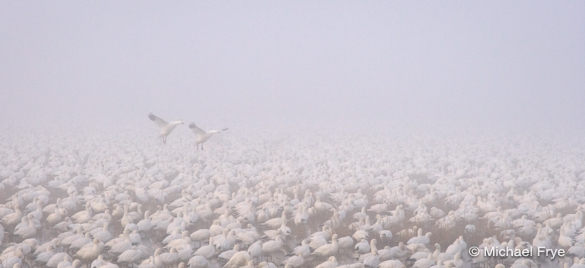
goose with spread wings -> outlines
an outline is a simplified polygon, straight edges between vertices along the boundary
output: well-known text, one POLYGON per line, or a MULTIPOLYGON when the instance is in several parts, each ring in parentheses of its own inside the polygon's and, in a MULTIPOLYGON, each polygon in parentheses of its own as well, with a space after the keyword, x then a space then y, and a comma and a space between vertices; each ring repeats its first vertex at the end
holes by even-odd
POLYGON ((214 135, 228 130, 228 128, 224 128, 220 130, 210 130, 206 131, 197 126, 195 123, 190 123, 189 127, 193 132, 196 136, 196 143, 199 150, 199 147, 202 151, 203 149, 203 143, 204 143, 208 140, 214 135))
POLYGON ((166 140, 168 135, 175 129, 175 127, 181 124, 184 124, 184 122, 179 120, 175 121, 168 122, 157 116, 151 113, 149 113, 148 118, 154 122, 154 123, 160 127, 160 136, 164 144, 166 144, 166 140))

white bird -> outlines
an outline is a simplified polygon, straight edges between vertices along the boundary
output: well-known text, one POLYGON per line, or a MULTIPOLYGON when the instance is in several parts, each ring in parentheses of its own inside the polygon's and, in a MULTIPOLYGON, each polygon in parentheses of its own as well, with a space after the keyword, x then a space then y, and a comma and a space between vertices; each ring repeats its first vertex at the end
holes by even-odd
POLYGON ((363 239, 355 245, 354 249, 360 254, 364 254, 368 252, 370 252, 371 248, 370 245, 367 240, 363 239))
POLYGON ((14 234, 26 239, 27 238, 33 237, 37 232, 37 230, 33 222, 31 214, 26 215, 28 216, 22 217, 22 221, 16 226, 14 230, 14 234))
POLYGON ((103 243, 100 241, 94 238, 93 243, 89 243, 85 245, 81 248, 76 253, 81 259, 89 261, 93 260, 98 257, 98 256, 103 248, 103 243))
POLYGON ((105 260, 104 261, 103 255, 99 255, 97 259, 91 262, 90 268, 118 268, 118 265, 111 263, 105 260))
POLYGON ((321 246, 314 251, 313 254, 318 256, 325 257, 335 255, 338 253, 339 248, 337 238, 337 234, 333 234, 332 237, 332 243, 330 244, 326 244, 321 246))
POLYGON ((178 255, 176 249, 172 248, 171 248, 170 252, 166 252, 159 255, 159 257, 161 261, 164 265, 169 266, 175 264, 178 260, 178 255))
POLYGON ((179 120, 175 121, 168 122, 155 115, 151 113, 147 117, 160 127, 160 136, 164 144, 165 143, 166 145, 166 140, 168 135, 175 129, 175 127, 181 124, 184 124, 184 122, 179 120))
POLYGON ((140 249, 136 248, 132 248, 125 251, 118 256, 118 263, 125 263, 131 265, 140 261, 143 255, 142 251, 140 249))
POLYGON ((284 261, 284 267, 286 268, 290 268, 301 267, 304 263, 304 259, 299 253, 298 255, 294 255, 290 257, 284 261))
POLYGON ((228 130, 228 128, 224 128, 220 130, 212 130, 206 131, 198 127, 195 123, 190 123, 189 127, 193 132, 196 136, 196 143, 197 147, 203 150, 203 144, 213 136, 216 134, 223 132, 228 130))
POLYGON ((49 267, 57 267, 58 265, 58 264, 67 259, 70 259, 70 257, 67 253, 61 252, 54 254, 47 262, 46 265, 49 267))
POLYGON ((334 268, 338 266, 338 263, 335 257, 336 256, 332 256, 328 258, 328 260, 316 266, 316 268, 334 268))
POLYGON ((216 253, 216 250, 214 246, 212 245, 205 245, 196 250, 194 254, 196 256, 202 256, 208 259, 212 258, 216 253))
POLYGON ((247 251, 239 251, 232 255, 228 262, 223 266, 226 268, 232 268, 241 267, 249 263, 250 261, 250 257, 247 251))
POLYGON ((208 263, 209 264, 206 258, 202 256, 196 255, 191 258, 188 263, 189 267, 194 268, 201 268, 208 267, 208 263))
POLYGON ((405 265, 401 262, 398 260, 388 260, 379 264, 379 268, 405 268, 405 265))
POLYGON ((267 255, 271 255, 282 252, 285 253, 283 246, 284 245, 283 240, 280 236, 275 239, 276 240, 271 240, 267 241, 262 244, 262 250, 263 254, 267 255))

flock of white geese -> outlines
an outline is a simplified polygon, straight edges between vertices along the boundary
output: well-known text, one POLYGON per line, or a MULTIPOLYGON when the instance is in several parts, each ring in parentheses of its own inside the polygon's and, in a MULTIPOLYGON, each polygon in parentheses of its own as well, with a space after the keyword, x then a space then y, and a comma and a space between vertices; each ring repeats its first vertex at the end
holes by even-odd
MULTIPOLYGON (((178 120, 168 122, 161 118, 149 112, 148 118, 156 124, 160 129, 159 136, 164 144, 166 144, 167 137, 169 136, 178 125, 184 124, 184 121, 178 120)), ((192 130, 196 137, 196 142, 197 148, 203 150, 203 144, 208 140, 214 135, 229 129, 225 128, 220 130, 212 130, 206 131, 197 126, 195 123, 191 123, 188 127, 192 130)))
MULTIPOLYGON (((303 133, 278 134, 252 131, 224 135, 205 150, 194 150, 194 140, 177 138, 166 143, 167 136, 181 121, 167 122, 152 114, 148 117, 161 127, 161 137, 166 145, 156 144, 148 133, 0 133, 0 268, 17 267, 304 267, 516 267, 585 267, 585 157, 582 143, 558 143, 535 139, 481 138, 474 139, 424 138, 405 138, 398 141, 384 136, 344 135, 307 135, 303 133), (470 246, 525 248, 540 246, 565 249, 568 253, 564 258, 508 258, 472 257, 467 253, 470 246)), ((206 132, 192 124, 198 146, 220 131, 206 132)))

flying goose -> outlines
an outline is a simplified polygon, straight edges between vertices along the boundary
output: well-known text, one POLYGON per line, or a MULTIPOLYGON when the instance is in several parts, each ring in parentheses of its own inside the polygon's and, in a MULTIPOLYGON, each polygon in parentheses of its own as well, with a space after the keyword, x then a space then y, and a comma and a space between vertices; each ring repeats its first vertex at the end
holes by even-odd
POLYGON ((166 139, 168 135, 172 132, 177 125, 184 124, 184 122, 179 120, 175 121, 168 122, 157 116, 151 113, 149 113, 148 118, 151 120, 160 127, 160 136, 162 139, 163 143, 167 144, 166 143, 166 139))
POLYGON ((228 128, 224 128, 220 130, 212 130, 206 131, 198 127, 195 123, 190 123, 189 128, 193 131, 196 136, 196 140, 197 148, 203 150, 203 143, 204 143, 208 140, 214 135, 228 130, 228 128))

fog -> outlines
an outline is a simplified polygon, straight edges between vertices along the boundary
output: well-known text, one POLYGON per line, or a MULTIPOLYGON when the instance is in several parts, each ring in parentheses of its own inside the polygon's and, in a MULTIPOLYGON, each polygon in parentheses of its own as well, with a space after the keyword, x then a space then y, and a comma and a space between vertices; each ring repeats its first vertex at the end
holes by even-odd
POLYGON ((150 1, 49 1, 45 2, 3 1, 0 7, 0 268, 56 267, 61 268, 175 267, 250 268, 358 268, 585 267, 585 24, 585 1, 288 1, 191 1, 162 3, 150 1))
POLYGON ((585 98, 585 5, 582 1, 447 2, 319 2, 299 1, 286 3, 257 1, 242 3, 205 1, 197 2, 158 3, 149 1, 119 3, 106 1, 84 3, 69 1, 35 3, 18 1, 3 2, 0 11, 0 61, 0 102, 3 127, 71 124, 97 127, 126 125, 144 121, 148 112, 187 121, 272 128, 282 126, 361 126, 397 129, 440 127, 451 128, 534 129, 582 128, 585 98))

